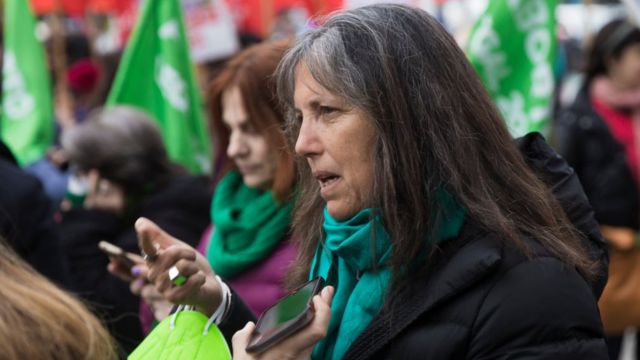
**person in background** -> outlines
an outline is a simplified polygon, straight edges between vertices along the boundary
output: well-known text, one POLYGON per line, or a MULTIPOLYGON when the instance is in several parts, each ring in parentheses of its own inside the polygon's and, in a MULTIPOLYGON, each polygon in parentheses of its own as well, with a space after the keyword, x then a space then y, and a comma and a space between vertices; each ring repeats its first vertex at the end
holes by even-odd
MULTIPOLYGON (((583 195, 579 203, 568 203, 552 194, 568 184, 552 182, 550 174, 567 171, 566 166, 539 137, 523 156, 471 65, 451 35, 432 17, 420 9, 398 5, 380 4, 337 13, 317 28, 303 35, 281 61, 276 75, 279 98, 286 104, 287 128, 300 161, 297 200, 292 223, 294 235, 299 241, 299 254, 291 271, 292 287, 320 275, 329 284, 314 301, 316 313, 310 325, 259 355, 244 352, 255 325, 249 323, 233 337, 235 359, 475 359, 514 358, 551 359, 606 359, 607 352, 596 300, 606 275, 606 256, 599 243, 591 243, 583 234, 598 232, 583 195), (546 164, 541 170, 531 170, 531 164, 546 164), (587 225, 578 231, 572 223, 587 225)), ((142 249, 148 254, 149 277, 160 293, 178 303, 194 305, 205 314, 223 315, 219 325, 224 332, 239 330, 250 318, 240 303, 197 255, 149 221, 141 218, 136 223, 142 249), (184 285, 174 286, 166 275, 173 265, 188 278, 184 285)), ((570 192, 581 195, 579 183, 572 181, 570 192)))
POLYGON ((27 166, 26 170, 38 177, 41 181, 49 198, 57 205, 63 200, 69 179, 68 158, 59 145, 60 134, 66 129, 59 124, 66 124, 70 127, 84 120, 88 114, 95 106, 92 102, 96 87, 101 77, 100 69, 96 63, 89 58, 83 58, 73 63, 65 73, 70 95, 68 104, 57 104, 56 114, 57 118, 55 132, 54 145, 49 148, 43 158, 27 166))
MULTIPOLYGON (((291 155, 286 149, 286 138, 281 131, 284 121, 284 117, 277 102, 274 85, 270 78, 288 46, 288 42, 278 41, 254 45, 242 51, 229 61, 211 85, 208 97, 211 113, 210 128, 218 156, 213 165, 217 181, 210 212, 212 225, 204 235, 198 248, 218 274, 232 285, 236 293, 243 299, 254 314, 259 314, 286 294, 284 283, 287 269, 296 253, 290 234, 290 227, 295 181, 295 166, 291 155)), ((171 306, 162 306, 156 292, 140 289, 139 285, 134 285, 134 292, 141 292, 157 308, 169 309, 171 306)), ((160 319, 167 315, 156 313, 156 318, 160 319)), ((127 274, 120 274, 125 280, 127 274)))
POLYGON ((249 47, 230 60, 211 85, 209 96, 211 120, 210 126, 218 158, 213 167, 222 176, 216 187, 211 208, 212 231, 202 244, 210 264, 220 276, 228 280, 235 290, 257 315, 285 294, 284 285, 285 272, 296 253, 290 237, 290 227, 295 179, 295 168, 291 154, 286 150, 287 142, 281 130, 284 123, 284 116, 275 97, 275 87, 270 78, 288 46, 288 41, 262 43, 249 47))
POLYGON ((69 267, 63 252, 59 234, 54 219, 54 205, 46 195, 40 182, 36 177, 21 169, 10 150, 4 143, 0 140, 0 234, 14 250, 18 254, 34 268, 43 275, 60 286, 69 289, 73 289, 69 271, 69 267))
POLYGON ((77 182, 84 185, 87 194, 78 193, 74 202, 67 202, 60 223, 60 232, 65 253, 69 261, 72 279, 81 295, 96 305, 96 310, 105 317, 107 324, 123 349, 128 352, 137 346, 143 335, 138 316, 140 303, 138 298, 130 293, 128 286, 107 271, 108 257, 98 249, 99 241, 106 240, 130 252, 137 252, 137 239, 132 223, 141 215, 154 220, 170 231, 181 234, 185 241, 195 247, 209 222, 208 213, 211 196, 211 182, 206 176, 192 176, 169 160, 160 132, 154 121, 141 111, 128 106, 116 106, 95 112, 83 123, 66 131, 62 138, 62 146, 68 157, 77 182))
MULTIPOLYGON (((574 103, 559 113, 554 122, 554 133, 556 145, 559 152, 575 170, 594 209, 596 218, 601 225, 602 232, 611 247, 611 266, 622 272, 635 270, 619 268, 617 255, 635 248, 640 227, 640 155, 640 28, 626 20, 617 19, 604 26, 595 37, 587 54, 585 81, 574 103)), ((601 309, 609 346, 611 359, 618 359, 624 326, 640 325, 629 322, 638 317, 628 317, 629 308, 613 309, 609 306, 601 309)), ((606 290, 602 300, 608 299, 606 290)), ((640 307, 640 303, 629 305, 640 307)), ((627 277, 617 273, 612 275, 627 277)))
POLYGON ((1 358, 10 360, 25 359, 87 359, 106 360, 118 358, 114 341, 101 323, 87 308, 82 302, 59 288, 39 274, 31 267, 22 261, 0 237, 0 319, 0 340, 1 358))

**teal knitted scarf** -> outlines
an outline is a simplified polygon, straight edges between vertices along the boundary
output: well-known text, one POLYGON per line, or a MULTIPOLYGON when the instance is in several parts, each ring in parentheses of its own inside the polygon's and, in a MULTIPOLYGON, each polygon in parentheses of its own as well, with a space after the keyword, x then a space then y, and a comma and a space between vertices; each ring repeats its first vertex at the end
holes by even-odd
MULTIPOLYGON (((310 279, 320 275, 327 280, 327 284, 335 287, 335 293, 331 308, 332 316, 326 338, 317 344, 312 355, 312 359, 341 359, 351 345, 369 324, 382 307, 391 276, 391 269, 388 264, 392 254, 392 242, 382 224, 379 212, 373 209, 364 209, 347 221, 337 221, 324 209, 324 241, 320 243, 311 266, 310 279)), ((465 212, 446 191, 439 191, 437 197, 443 216, 435 243, 457 237, 464 220, 465 212)))

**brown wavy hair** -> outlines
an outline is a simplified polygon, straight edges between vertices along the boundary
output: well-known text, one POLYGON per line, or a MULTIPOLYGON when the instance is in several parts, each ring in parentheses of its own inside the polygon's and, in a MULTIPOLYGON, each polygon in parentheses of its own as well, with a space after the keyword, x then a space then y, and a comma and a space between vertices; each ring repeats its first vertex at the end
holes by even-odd
POLYGON ((214 178, 218 179, 230 169, 235 167, 234 163, 226 156, 226 149, 229 143, 230 134, 222 119, 222 96, 225 90, 237 86, 241 93, 249 123, 258 131, 265 136, 270 147, 278 151, 277 170, 272 189, 275 198, 280 201, 285 201, 291 193, 295 178, 295 168, 292 154, 288 147, 287 139, 283 133, 284 116, 276 96, 275 86, 272 76, 278 64, 289 45, 289 41, 278 41, 258 44, 245 49, 229 61, 221 72, 211 84, 208 97, 210 104, 210 127, 215 147, 216 157, 213 164, 214 178))
MULTIPOLYGON (((278 69, 278 93, 288 110, 288 129, 292 142, 296 140, 300 125, 294 111, 293 97, 297 64, 304 63, 319 84, 364 112, 376 129, 377 137, 372 154, 373 172, 372 206, 380 210, 385 227, 394 245, 391 263, 395 285, 402 284, 403 269, 418 267, 420 271, 404 272, 409 277, 427 272, 430 261, 424 255, 439 252, 438 246, 425 241, 436 234, 444 216, 436 200, 437 191, 444 189, 454 196, 469 218, 510 246, 532 254, 522 236, 532 236, 552 254, 591 280, 597 266, 589 259, 577 233, 552 193, 526 164, 504 122, 474 70, 453 38, 433 17, 420 9, 388 4, 368 6, 338 13, 327 20, 325 24, 305 34, 286 55, 278 69)), ((306 280, 313 255, 322 236, 323 208, 325 204, 319 193, 319 187, 304 159, 300 159, 299 193, 293 220, 294 238, 300 239, 298 260, 290 275, 294 283, 306 280)))
POLYGON ((15 254, 11 248, 0 237, 0 300, 0 359, 117 359, 115 343, 103 325, 85 306, 82 302, 59 288, 38 273, 15 254))

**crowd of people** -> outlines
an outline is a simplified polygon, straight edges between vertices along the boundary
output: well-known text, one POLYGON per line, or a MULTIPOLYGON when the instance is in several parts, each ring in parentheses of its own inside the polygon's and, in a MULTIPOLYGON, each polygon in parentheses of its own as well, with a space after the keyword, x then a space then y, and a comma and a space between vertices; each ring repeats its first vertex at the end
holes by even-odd
MULTIPOLYGON (((254 43, 224 62, 205 91, 213 159, 211 175, 192 175, 170 160, 155 120, 132 106, 96 107, 85 93, 72 116, 74 125, 61 129, 57 148, 28 172, 19 168, 9 149, 0 143, 0 348, 7 358, 107 359, 127 357, 156 326, 184 305, 216 323, 236 359, 618 359, 624 330, 640 325, 640 304, 630 300, 640 220, 639 184, 640 84, 640 29, 626 20, 614 20, 596 35, 587 51, 584 85, 572 105, 558 110, 548 142, 536 132, 514 140, 503 118, 456 41, 436 19, 420 9, 400 5, 380 4, 337 12, 296 39, 254 43), (326 284, 312 300, 313 316, 310 323, 259 353, 246 350, 260 314, 294 289, 319 276, 326 284), (105 240, 129 252, 129 257, 107 256, 97 245, 105 240), (60 179, 71 180, 60 190, 60 179)), ((92 65, 84 60, 70 69, 72 76, 97 82, 92 65)))

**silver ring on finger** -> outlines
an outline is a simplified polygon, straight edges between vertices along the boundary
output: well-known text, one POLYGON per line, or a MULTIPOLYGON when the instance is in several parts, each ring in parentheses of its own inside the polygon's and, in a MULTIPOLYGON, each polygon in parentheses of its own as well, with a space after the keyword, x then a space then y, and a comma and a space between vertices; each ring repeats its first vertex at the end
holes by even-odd
POLYGON ((144 261, 148 263, 155 261, 157 257, 156 255, 152 256, 147 254, 146 252, 142 251, 141 250, 141 254, 144 261))
POLYGON ((178 268, 174 265, 168 271, 169 279, 173 285, 178 286, 180 286, 184 284, 187 280, 185 276, 181 274, 178 268))

